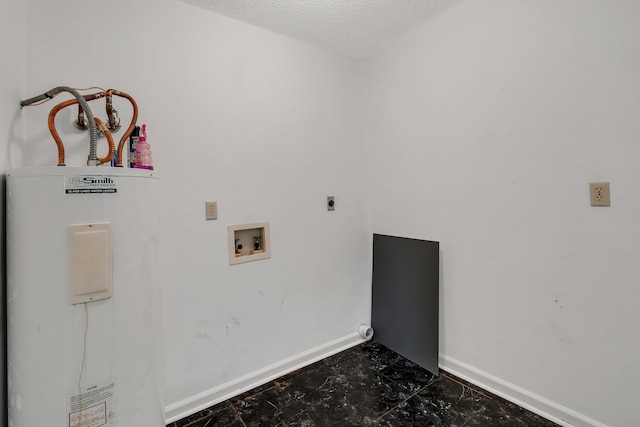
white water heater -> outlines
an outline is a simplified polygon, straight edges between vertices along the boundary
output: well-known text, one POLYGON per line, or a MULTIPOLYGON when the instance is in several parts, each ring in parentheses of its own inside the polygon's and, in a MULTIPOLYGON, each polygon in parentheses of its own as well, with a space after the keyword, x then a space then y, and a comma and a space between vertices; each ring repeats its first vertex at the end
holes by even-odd
POLYGON ((158 199, 158 181, 153 171, 105 167, 43 167, 13 170, 7 177, 7 224, 8 402, 10 427, 97 427, 164 426, 161 296, 157 267, 157 234, 159 230, 158 199))

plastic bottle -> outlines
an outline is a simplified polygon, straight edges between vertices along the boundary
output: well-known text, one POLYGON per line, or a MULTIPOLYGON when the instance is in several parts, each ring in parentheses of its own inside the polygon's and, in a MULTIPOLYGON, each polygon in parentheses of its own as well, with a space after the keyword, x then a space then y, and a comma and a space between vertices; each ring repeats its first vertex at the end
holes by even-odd
POLYGON ((146 141, 146 124, 142 124, 142 135, 139 136, 139 140, 135 148, 135 157, 134 155, 135 168, 148 169, 153 170, 153 163, 150 145, 146 141))
POLYGON ((135 168, 135 148, 139 140, 140 128, 139 126, 135 126, 129 139, 129 148, 127 162, 127 167, 131 168, 135 168))

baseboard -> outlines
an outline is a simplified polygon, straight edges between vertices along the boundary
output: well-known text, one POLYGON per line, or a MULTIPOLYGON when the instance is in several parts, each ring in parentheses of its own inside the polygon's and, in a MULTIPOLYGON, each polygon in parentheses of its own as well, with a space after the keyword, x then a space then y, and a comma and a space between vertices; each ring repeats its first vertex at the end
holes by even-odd
POLYGON ((314 348, 255 371, 219 386, 202 392, 189 398, 165 407, 166 424, 179 420, 221 402, 294 371, 359 344, 365 341, 357 332, 314 348))
POLYGON ((562 426, 569 427, 608 427, 608 426, 584 415, 506 381, 445 355, 439 355, 439 365, 441 369, 529 410, 562 426))

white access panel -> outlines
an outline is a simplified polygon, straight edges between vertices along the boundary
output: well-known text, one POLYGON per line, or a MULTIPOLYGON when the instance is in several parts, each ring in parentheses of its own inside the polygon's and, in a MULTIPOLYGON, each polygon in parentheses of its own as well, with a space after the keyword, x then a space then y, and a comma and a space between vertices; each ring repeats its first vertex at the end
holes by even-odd
POLYGON ((97 224, 86 224, 72 225, 68 226, 69 298, 71 304, 85 303, 110 298, 112 294, 112 264, 111 223, 99 223, 97 224))
POLYGON ((155 171, 102 167, 45 167, 12 170, 7 177, 7 352, 9 425, 13 427, 95 427, 164 426, 161 295, 158 270, 159 189, 155 171), (70 303, 70 287, 80 294, 92 295, 107 287, 109 270, 112 292, 110 298, 75 304, 70 303), (97 235, 68 238, 73 226, 82 225, 92 228, 99 224, 109 224, 109 237, 100 229, 97 235), (90 261, 87 270, 81 272, 85 248, 99 255, 100 261, 90 261), (103 277, 93 282, 80 284, 81 278, 90 277, 94 272, 103 277), (110 252, 112 256, 110 269, 107 258, 110 252), (112 249, 105 247, 108 240, 112 249))

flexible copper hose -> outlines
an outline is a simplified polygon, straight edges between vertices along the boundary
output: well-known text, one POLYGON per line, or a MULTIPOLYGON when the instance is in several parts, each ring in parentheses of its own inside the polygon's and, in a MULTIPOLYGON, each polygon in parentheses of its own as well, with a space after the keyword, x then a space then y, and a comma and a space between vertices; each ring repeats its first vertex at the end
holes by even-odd
MULTIPOLYGON (((75 123, 76 128, 80 130, 85 130, 89 127, 85 118, 85 113, 81 105, 78 105, 78 115, 77 119, 75 123)), ((101 97, 106 96, 106 92, 97 92, 97 93, 83 96, 87 102, 88 101, 101 98, 101 97)), ((110 121, 112 116, 109 116, 110 121)))
POLYGON ((133 132, 138 115, 138 109, 137 104, 133 98, 129 95, 123 92, 114 89, 110 89, 105 92, 109 95, 113 94, 127 99, 131 103, 133 110, 132 119, 130 124, 126 131, 123 135, 118 145, 117 152, 117 167, 123 167, 122 160, 123 150, 124 146, 132 132, 133 132))
MULTIPOLYGON (((63 104, 59 104, 58 106, 54 107, 49 114, 48 120, 48 124, 49 130, 57 146, 58 156, 58 162, 57 166, 65 166, 65 155, 64 146, 55 127, 55 115, 58 110, 65 107, 59 107, 63 104)), ((66 101, 65 104, 71 101, 66 101)), ((68 104, 72 106, 72 103, 68 104)))
MULTIPOLYGON (((58 152, 58 166, 65 166, 65 155, 64 146, 60 137, 55 127, 55 115, 61 110, 69 106, 80 103, 77 99, 72 99, 56 105, 50 112, 48 119, 48 128, 57 146, 58 152)), ((87 101, 89 101, 100 98, 106 94, 103 92, 98 92, 98 93, 82 96, 87 101)), ((104 163, 103 159, 99 159, 101 164, 104 163)), ((97 124, 99 120, 97 119, 93 121, 97 124)), ((107 140, 111 136, 110 132, 107 140)), ((113 142, 112 136, 111 138, 111 144, 113 142)))
POLYGON ((116 126, 116 121, 114 116, 113 113, 112 94, 111 93, 107 91, 105 99, 106 105, 106 111, 108 119, 109 127, 109 128, 114 129, 116 126))
POLYGON ((99 119, 94 117, 95 123, 102 131, 106 137, 108 142, 109 147, 109 151, 106 157, 102 158, 99 158, 99 164, 103 164, 108 162, 112 160, 115 150, 115 144, 111 133, 108 129, 104 122, 99 119))
POLYGON ((42 103, 54 97, 63 91, 71 94, 75 97, 85 110, 89 124, 89 138, 90 136, 89 153, 87 163, 88 166, 94 166, 98 164, 98 161, 96 153, 97 149, 97 133, 96 124, 93 118, 93 114, 85 98, 75 89, 65 86, 58 86, 42 94, 20 102, 21 107, 42 103))
POLYGON ((120 128, 120 120, 117 115, 117 111, 113 108, 112 93, 108 91, 106 93, 106 111, 108 119, 108 126, 109 130, 113 132, 117 132, 120 128))
MULTIPOLYGON (((116 132, 120 129, 119 120, 116 115, 117 111, 113 108, 112 97, 111 93, 103 92, 105 96, 106 102, 106 111, 108 119, 108 127, 111 132, 116 132)), ((78 109, 78 117, 75 123, 76 128, 80 130, 86 130, 88 126, 87 125, 82 107, 79 104, 78 109)))

